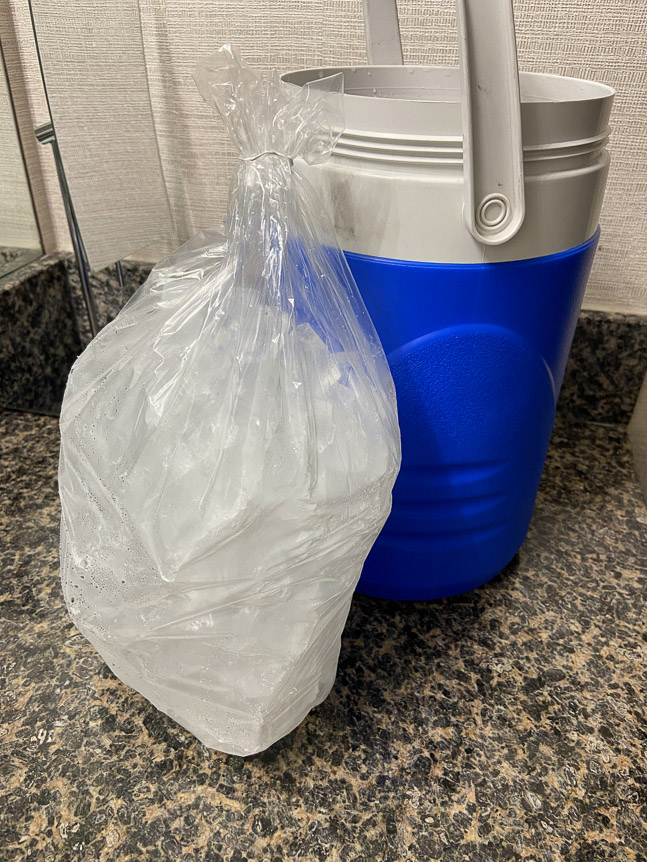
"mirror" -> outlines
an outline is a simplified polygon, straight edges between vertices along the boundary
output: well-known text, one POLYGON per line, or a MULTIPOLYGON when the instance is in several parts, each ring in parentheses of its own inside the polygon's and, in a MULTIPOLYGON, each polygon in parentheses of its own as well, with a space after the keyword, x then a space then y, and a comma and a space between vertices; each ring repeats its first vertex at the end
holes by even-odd
POLYGON ((0 45, 0 277, 4 276, 39 257, 42 252, 40 234, 35 216, 31 193, 26 173, 23 155, 16 125, 13 106, 0 45))

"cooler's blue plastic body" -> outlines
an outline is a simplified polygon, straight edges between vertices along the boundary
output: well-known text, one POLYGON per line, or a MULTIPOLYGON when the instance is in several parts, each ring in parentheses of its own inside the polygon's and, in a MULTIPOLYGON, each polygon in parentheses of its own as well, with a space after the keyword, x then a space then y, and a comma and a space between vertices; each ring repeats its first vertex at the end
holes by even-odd
POLYGON ((367 559, 357 591, 373 596, 394 599, 431 599, 465 592, 486 582, 502 570, 516 554, 527 533, 554 420, 556 403, 599 233, 587 242, 567 251, 540 258, 487 264, 442 264, 409 262, 346 253, 347 260, 382 342, 395 382, 402 439, 402 468, 394 489, 392 513, 367 559))

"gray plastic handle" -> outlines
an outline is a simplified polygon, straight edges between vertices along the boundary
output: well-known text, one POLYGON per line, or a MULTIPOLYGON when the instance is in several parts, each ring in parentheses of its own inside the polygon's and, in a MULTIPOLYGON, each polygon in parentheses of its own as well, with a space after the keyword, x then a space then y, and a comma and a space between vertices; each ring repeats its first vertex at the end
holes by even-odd
POLYGON ((522 225, 525 211, 520 99, 513 11, 511 0, 456 0, 461 72, 464 184, 464 220, 473 237, 486 244, 500 244, 512 238, 522 225))
MULTIPOLYGON (((481 243, 491 245, 504 243, 515 235, 523 223, 525 211, 523 157, 519 84, 512 0, 456 0, 461 80, 464 194, 463 219, 472 236, 481 243)), ((401 65, 402 56, 396 0, 363 0, 369 63, 379 65, 401 65)))
POLYGON ((368 60, 371 65, 403 65, 403 58, 397 4, 397 0, 363 0, 363 4, 368 60))

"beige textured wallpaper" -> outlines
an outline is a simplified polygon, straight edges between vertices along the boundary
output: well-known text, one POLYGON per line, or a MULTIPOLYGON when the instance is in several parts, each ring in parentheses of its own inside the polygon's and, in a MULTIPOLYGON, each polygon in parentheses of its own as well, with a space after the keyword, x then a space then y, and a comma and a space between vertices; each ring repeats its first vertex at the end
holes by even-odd
POLYGON ((42 85, 28 7, 27 0, 0 0, 0 39, 7 69, 7 74, 12 92, 23 149, 44 245, 47 252, 70 248, 69 235, 50 146, 39 146, 34 136, 34 129, 49 119, 46 100, 42 85))
MULTIPOLYGON (((225 40, 237 43, 248 60, 261 66, 288 69, 302 66, 365 61, 361 0, 275 0, 271 3, 249 3, 244 0, 140 0, 149 82, 164 171, 179 238, 186 237, 199 227, 218 223, 222 217, 234 155, 217 120, 198 95, 190 75, 197 58, 213 51, 225 40)), ((618 90, 613 118, 612 165, 602 223, 602 238, 585 303, 587 307, 647 313, 647 54, 647 4, 640 0, 517 0, 516 7, 520 68, 591 78, 610 84, 618 90)), ((454 0, 400 0, 400 14, 405 57, 408 62, 455 64, 454 0)), ((28 51, 23 76, 29 80, 25 96, 37 106, 24 109, 31 117, 38 112, 39 97, 31 79, 33 64, 28 51)), ((25 3, 6 0, 15 19, 14 30, 24 33, 25 3)), ((61 237, 60 208, 50 200, 52 233, 61 237)), ((45 198, 52 185, 46 167, 40 166, 45 198)))
POLYGON ((28 249, 40 249, 40 239, 34 216, 30 192, 25 173, 22 154, 15 127, 13 109, 1 61, 0 62, 0 246, 28 249))
POLYGON ((32 4, 44 77, 57 140, 76 217, 90 266, 98 270, 170 234, 173 229, 159 155, 154 120, 148 92, 148 78, 141 31, 138 0, 115 0, 97 5, 86 0, 68 0, 63 4, 33 0, 32 4))

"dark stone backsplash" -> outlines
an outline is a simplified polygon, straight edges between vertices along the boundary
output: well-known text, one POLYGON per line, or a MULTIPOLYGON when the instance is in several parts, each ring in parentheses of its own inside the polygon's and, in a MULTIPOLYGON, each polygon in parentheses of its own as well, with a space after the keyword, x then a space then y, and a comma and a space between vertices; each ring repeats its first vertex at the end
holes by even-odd
MULTIPOLYGON (((152 268, 152 264, 135 263, 128 260, 121 263, 124 279, 123 289, 120 283, 116 266, 112 265, 98 272, 90 273, 90 283, 97 310, 99 326, 102 327, 115 318, 119 311, 134 292, 146 279, 152 268)), ((74 306, 79 325, 79 334, 84 347, 91 339, 90 326, 82 292, 78 268, 72 257, 65 257, 64 261, 74 306)))
POLYGON ((582 311, 573 341, 557 410, 577 422, 592 421, 608 424, 628 424, 647 369, 647 316, 629 315, 591 311, 582 311))
MULTIPOLYGON (((68 372, 75 357, 90 340, 91 335, 76 264, 70 255, 44 257, 0 281, 0 326, 7 334, 0 347, 0 405, 56 414, 61 401, 68 372)), ((647 317, 584 310, 578 323, 558 405, 558 413, 576 422, 594 421, 604 424, 627 424, 647 369, 647 317)), ((91 275, 91 284, 101 327, 113 319, 128 298, 147 278, 152 265, 123 261, 124 289, 120 285, 115 265, 91 275)))
POLYGON ((70 367, 82 349, 70 296, 64 261, 59 256, 48 256, 0 280, 0 406, 57 414, 59 408, 70 367))
MULTIPOLYGON (((58 414, 70 368, 76 358, 91 339, 90 326, 81 288, 78 270, 73 258, 67 255, 45 256, 0 280, 0 406, 50 414, 58 414)), ((114 318, 124 303, 149 274, 152 265, 123 262, 125 287, 121 290, 115 266, 91 274, 91 286, 97 307, 99 322, 101 328, 114 318)))

